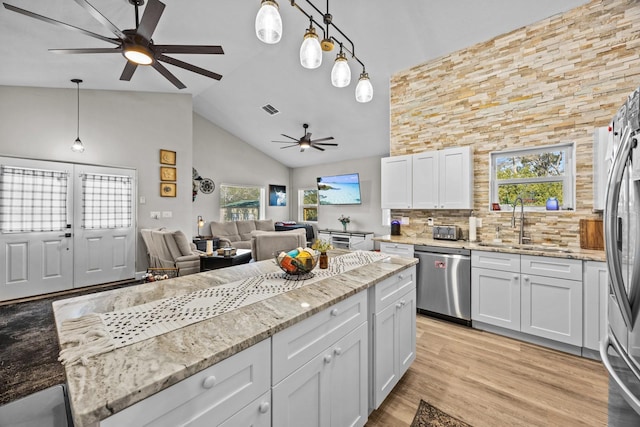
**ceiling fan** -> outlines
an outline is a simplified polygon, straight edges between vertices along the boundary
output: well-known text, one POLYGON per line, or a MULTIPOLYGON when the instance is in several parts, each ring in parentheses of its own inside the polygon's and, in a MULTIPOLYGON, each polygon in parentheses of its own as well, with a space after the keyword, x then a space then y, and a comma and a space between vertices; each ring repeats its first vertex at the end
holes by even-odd
POLYGON ((309 125, 305 123, 303 126, 305 133, 301 138, 294 138, 284 134, 280 134, 283 136, 297 142, 292 144, 291 141, 273 141, 271 142, 291 144, 287 146, 281 147, 281 149, 299 146, 302 153, 307 148, 311 147, 321 151, 325 151, 326 150, 320 146, 339 146, 335 143, 322 143, 321 141, 333 140, 335 138, 331 136, 314 140, 311 140, 311 135, 313 134, 307 132, 309 125))
POLYGON ((3 2, 6 9, 107 42, 117 46, 106 48, 52 49, 48 50, 54 53, 79 54, 120 53, 128 60, 119 80, 130 81, 138 65, 150 65, 179 89, 187 87, 165 67, 159 62, 163 62, 218 80, 222 79, 221 75, 165 55, 166 54, 224 54, 222 47, 214 45, 166 45, 154 44, 152 36, 166 5, 158 0, 148 0, 141 19, 139 19, 139 7, 143 5, 146 0, 128 0, 135 8, 135 29, 120 30, 86 0, 74 0, 81 6, 94 18, 117 37, 108 37, 25 10, 3 2))

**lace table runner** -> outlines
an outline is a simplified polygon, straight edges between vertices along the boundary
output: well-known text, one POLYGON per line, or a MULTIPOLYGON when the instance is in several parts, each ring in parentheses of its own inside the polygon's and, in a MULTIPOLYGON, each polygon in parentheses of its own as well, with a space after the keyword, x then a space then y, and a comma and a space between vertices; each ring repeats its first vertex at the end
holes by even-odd
POLYGON ((76 319, 71 319, 63 322, 60 329, 60 345, 72 345, 60 352, 59 360, 66 365, 81 362, 85 362, 87 358, 154 337, 213 317, 227 312, 283 293, 385 258, 384 254, 366 251, 358 251, 331 258, 328 269, 314 269, 314 277, 304 280, 285 280, 281 272, 263 274, 234 282, 200 290, 181 296, 171 297, 124 309, 100 314, 92 313, 76 319))

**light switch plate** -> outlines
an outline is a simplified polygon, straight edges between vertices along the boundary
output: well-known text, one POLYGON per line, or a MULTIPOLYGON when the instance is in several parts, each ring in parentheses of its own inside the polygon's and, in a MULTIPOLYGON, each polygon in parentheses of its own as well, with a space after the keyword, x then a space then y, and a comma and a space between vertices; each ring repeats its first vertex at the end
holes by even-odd
POLYGON ((150 214, 150 218, 155 219, 159 219, 161 213, 157 211, 151 211, 150 214))
POLYGON ((162 213, 162 217, 165 218, 172 218, 172 211, 163 211, 162 213))
POLYGON ((482 218, 476 217, 476 227, 482 227, 482 218))
POLYGON ((409 217, 401 217, 401 224, 404 225, 408 225, 409 223, 409 217))

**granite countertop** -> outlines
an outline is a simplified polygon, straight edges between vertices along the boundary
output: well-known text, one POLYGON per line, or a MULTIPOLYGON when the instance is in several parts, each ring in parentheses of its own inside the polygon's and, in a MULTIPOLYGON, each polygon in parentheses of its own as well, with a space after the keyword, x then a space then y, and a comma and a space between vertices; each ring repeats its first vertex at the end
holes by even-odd
POLYGON ((454 241, 440 240, 435 240, 430 236, 399 236, 385 235, 374 237, 373 241, 415 245, 435 246, 497 252, 514 253, 528 255, 543 256, 590 261, 606 261, 605 252, 600 250, 591 250, 569 247, 562 247, 550 245, 538 244, 530 244, 521 245, 508 243, 496 244, 490 242, 486 243, 480 242, 472 242, 461 240, 454 241))
MULTIPOLYGON (((251 346, 300 321, 385 279, 402 270, 416 264, 417 260, 391 256, 384 259, 261 301, 176 330, 89 358, 83 363, 65 366, 69 396, 74 422, 77 427, 98 425, 99 421, 251 346)), ((272 259, 237 266, 63 300, 52 303, 58 331, 63 320, 78 318, 90 313, 104 313, 127 308, 169 297, 183 295, 203 289, 263 274, 281 271, 272 259)), ((329 255, 336 255, 348 251, 334 250, 329 255)))

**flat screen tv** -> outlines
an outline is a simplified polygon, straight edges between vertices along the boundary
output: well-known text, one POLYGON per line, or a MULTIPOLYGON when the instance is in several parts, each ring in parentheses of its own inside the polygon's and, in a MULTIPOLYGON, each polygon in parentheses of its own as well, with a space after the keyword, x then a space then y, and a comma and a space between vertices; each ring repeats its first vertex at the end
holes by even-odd
POLYGON ((317 177, 317 183, 319 202, 320 205, 344 205, 361 204, 360 183, 358 173, 329 176, 317 177))

